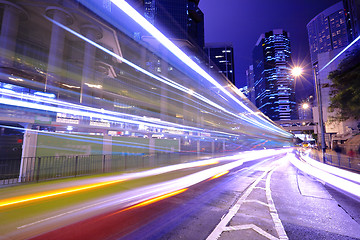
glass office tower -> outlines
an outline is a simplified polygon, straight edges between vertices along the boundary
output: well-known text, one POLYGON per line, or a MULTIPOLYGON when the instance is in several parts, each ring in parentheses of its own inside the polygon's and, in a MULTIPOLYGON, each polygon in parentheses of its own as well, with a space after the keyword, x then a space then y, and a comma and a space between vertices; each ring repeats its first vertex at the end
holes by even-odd
POLYGON ((316 68, 318 60, 318 54, 329 51, 344 47, 349 44, 349 38, 346 23, 345 17, 344 6, 342 2, 339 2, 328 8, 313 18, 307 25, 311 57, 312 65, 316 68))
POLYGON ((360 36, 360 1, 358 0, 343 0, 344 5, 346 22, 350 39, 352 42, 356 37, 360 36))
POLYGON ((217 72, 223 75, 231 82, 235 85, 234 61, 234 52, 232 44, 228 43, 208 43, 205 48, 205 52, 207 53, 209 60, 209 64, 210 72, 217 72))
POLYGON ((294 84, 294 80, 291 75, 290 62, 291 64, 291 50, 290 46, 289 33, 281 29, 276 29, 261 35, 257 42, 253 52, 254 83, 255 93, 255 99, 256 105, 262 112, 273 120, 286 120, 297 119, 294 84))

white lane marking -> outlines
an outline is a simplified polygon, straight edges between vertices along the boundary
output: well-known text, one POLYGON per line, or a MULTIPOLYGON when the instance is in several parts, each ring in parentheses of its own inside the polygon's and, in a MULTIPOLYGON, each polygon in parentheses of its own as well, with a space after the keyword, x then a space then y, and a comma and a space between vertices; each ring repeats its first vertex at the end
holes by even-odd
POLYGON ((253 189, 257 189, 266 190, 266 188, 260 187, 256 187, 253 189))
POLYGON ((238 211, 245 200, 250 194, 255 187, 260 181, 261 179, 265 177, 268 172, 264 172, 260 177, 256 179, 256 180, 245 192, 237 202, 229 211, 226 215, 219 223, 212 232, 207 238, 206 240, 215 240, 219 238, 221 234, 226 228, 226 226, 235 215, 238 211))
POLYGON ((224 231, 231 231, 244 230, 251 229, 257 232, 261 235, 271 240, 277 240, 279 239, 275 237, 254 224, 244 224, 246 225, 230 226, 225 228, 224 231))
POLYGON ((257 203, 264 206, 269 207, 269 205, 268 204, 258 200, 245 200, 244 203, 257 203))
POLYGON ((272 174, 279 166, 272 170, 271 170, 267 177, 266 182, 266 195, 270 211, 273 221, 275 225, 275 228, 278 234, 280 239, 288 239, 287 235, 285 231, 281 221, 279 217, 272 198, 271 193, 270 182, 272 174))

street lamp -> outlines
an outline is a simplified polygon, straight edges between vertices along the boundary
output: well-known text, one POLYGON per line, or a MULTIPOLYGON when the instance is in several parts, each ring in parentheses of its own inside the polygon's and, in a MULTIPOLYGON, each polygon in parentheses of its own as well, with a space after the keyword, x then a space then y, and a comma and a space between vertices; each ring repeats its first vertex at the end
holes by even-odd
POLYGON ((293 69, 292 67, 291 73, 294 77, 298 77, 302 75, 303 71, 304 70, 300 67, 294 67, 293 69))
POLYGON ((302 108, 305 110, 306 110, 310 107, 308 103, 307 104, 306 102, 302 104, 302 108))
MULTIPOLYGON (((309 119, 308 116, 309 118, 308 114, 307 114, 310 107, 310 104, 307 102, 302 102, 300 106, 302 114, 301 117, 299 114, 299 119, 309 119)), ((300 112, 299 113, 300 115, 300 112)))
MULTIPOLYGON (((314 69, 314 74, 316 89, 316 94, 318 105, 319 120, 321 139, 322 156, 322 160, 325 164, 325 153, 326 149, 325 138, 325 132, 323 120, 322 101, 320 87, 320 81, 321 80, 317 79, 317 76, 315 68, 314 69)), ((291 71, 291 74, 295 77, 299 77, 302 75, 303 71, 304 70, 300 67, 293 67, 291 71)), ((302 106, 303 109, 307 108, 310 106, 308 104, 304 103, 302 106)))

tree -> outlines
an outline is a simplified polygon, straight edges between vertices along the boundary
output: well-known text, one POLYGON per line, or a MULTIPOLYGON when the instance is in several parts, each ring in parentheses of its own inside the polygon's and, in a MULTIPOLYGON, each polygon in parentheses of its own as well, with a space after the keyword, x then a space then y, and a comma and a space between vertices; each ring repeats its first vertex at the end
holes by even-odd
POLYGON ((330 104, 329 108, 330 112, 335 112, 334 120, 343 121, 348 119, 353 118, 357 120, 360 119, 360 48, 357 48, 348 55, 339 65, 337 70, 330 72, 328 77, 331 81, 330 104))

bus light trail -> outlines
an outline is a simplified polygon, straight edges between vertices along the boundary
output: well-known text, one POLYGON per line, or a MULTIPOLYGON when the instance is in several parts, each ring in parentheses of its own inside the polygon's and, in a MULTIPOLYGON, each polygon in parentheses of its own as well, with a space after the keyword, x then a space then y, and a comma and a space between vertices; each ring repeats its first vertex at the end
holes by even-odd
POLYGON ((88 185, 62 189, 55 191, 42 192, 42 193, 26 195, 24 196, 5 199, 0 201, 0 207, 3 207, 33 201, 43 199, 55 196, 63 195, 65 194, 77 192, 85 190, 92 189, 113 184, 122 182, 126 180, 127 179, 119 179, 121 180, 116 180, 99 183, 91 184, 88 185))
POLYGON ((218 174, 217 174, 210 178, 210 180, 218 178, 229 173, 229 171, 225 171, 223 172, 222 172, 218 174))
POLYGON ((157 202, 170 197, 180 194, 189 189, 187 188, 183 188, 185 189, 182 189, 172 192, 147 200, 135 205, 129 207, 116 212, 112 214, 108 215, 108 217, 122 212, 136 208, 137 208, 149 205, 153 203, 157 202))

